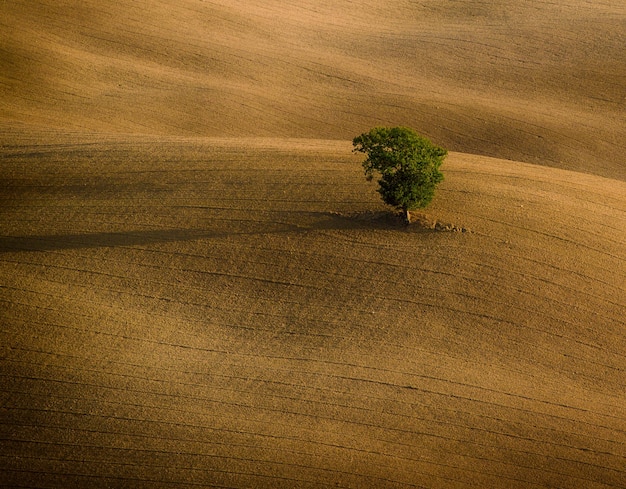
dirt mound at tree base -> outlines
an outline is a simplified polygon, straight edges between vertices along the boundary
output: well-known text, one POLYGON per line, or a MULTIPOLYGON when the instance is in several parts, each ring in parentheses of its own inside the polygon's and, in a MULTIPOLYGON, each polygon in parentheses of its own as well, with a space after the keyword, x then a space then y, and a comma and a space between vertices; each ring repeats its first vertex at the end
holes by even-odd
POLYGON ((328 213, 332 216, 338 216, 362 222, 367 222, 381 226, 388 226, 392 228, 399 228, 404 227, 408 230, 416 231, 421 230, 428 230, 444 232, 457 232, 468 233, 472 231, 466 227, 456 224, 442 222, 420 211, 410 211, 410 223, 406 222, 405 214, 401 212, 387 211, 361 211, 363 212, 344 213, 334 212, 328 213))
POLYGON ((471 230, 461 225, 442 222, 425 214, 416 212, 410 212, 410 224, 422 227, 423 228, 437 231, 448 232, 461 232, 463 233, 472 232, 471 230))

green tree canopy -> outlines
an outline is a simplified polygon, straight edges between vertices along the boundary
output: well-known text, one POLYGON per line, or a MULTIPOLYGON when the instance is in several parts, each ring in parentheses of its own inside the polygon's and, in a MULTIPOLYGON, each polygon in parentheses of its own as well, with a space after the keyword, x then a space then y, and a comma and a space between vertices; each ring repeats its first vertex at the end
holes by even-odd
POLYGON ((448 152, 444 149, 436 146, 428 139, 405 127, 377 127, 353 139, 354 152, 360 152, 368 155, 363 165, 367 179, 372 181, 375 171, 380 174, 378 191, 381 195, 384 202, 404 212, 408 221, 410 210, 426 207, 432 200, 436 186, 443 180, 443 174, 438 170, 448 152))

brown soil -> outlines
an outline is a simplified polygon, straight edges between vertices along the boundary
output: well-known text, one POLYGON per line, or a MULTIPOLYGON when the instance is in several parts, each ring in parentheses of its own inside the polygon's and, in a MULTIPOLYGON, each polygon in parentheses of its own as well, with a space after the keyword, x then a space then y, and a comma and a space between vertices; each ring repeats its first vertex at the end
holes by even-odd
POLYGON ((304 137, 348 140, 375 125, 409 125, 450 150, 562 167, 626 180, 624 107, 626 103, 625 1, 560 0, 556 2, 517 0, 427 0, 423 2, 363 0, 356 5, 349 2, 250 0, 245 2, 180 0, 174 3, 157 0, 118 2, 107 0, 82 0, 79 6, 66 0, 3 1, 0 22, 0 119, 36 127, 163 135, 304 137))
POLYGON ((624 112, 626 8, 615 2, 436 2, 351 3, 251 1, 242 7, 226 2, 58 2, 6 2, 0 6, 0 376, 0 487, 449 488, 626 488, 626 200, 624 112), (366 182, 348 139, 376 123, 409 124, 452 150, 442 168, 445 178, 431 206, 407 226, 381 203, 374 184, 366 182))

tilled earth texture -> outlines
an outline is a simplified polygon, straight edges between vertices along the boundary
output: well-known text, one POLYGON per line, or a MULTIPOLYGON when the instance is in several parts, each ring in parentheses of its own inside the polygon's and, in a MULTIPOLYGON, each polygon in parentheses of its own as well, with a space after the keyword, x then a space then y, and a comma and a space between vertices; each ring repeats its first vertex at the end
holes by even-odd
POLYGON ((338 1, 81 1, 0 1, 0 488, 225 488, 626 489, 626 4, 621 1, 338 1), (409 227, 381 202, 374 183, 367 182, 350 139, 376 125, 408 125, 451 151, 441 168, 445 176, 429 209, 415 213, 409 227))

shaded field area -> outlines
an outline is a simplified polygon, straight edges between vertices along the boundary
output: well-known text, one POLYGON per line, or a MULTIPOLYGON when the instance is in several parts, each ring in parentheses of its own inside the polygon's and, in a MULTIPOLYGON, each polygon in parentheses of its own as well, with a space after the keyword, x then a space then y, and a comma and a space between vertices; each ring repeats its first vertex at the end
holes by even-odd
POLYGON ((52 137, 46 145, 15 139, 4 145, 0 167, 0 336, 0 485, 14 487, 239 487, 624 488, 626 479, 625 324, 626 310, 624 232, 626 224, 626 183, 595 176, 452 152, 443 168, 446 178, 424 220, 467 231, 447 232, 418 225, 405 227, 382 207, 374 186, 366 182, 347 142, 287 139, 92 138, 52 137))

